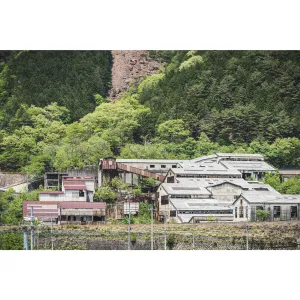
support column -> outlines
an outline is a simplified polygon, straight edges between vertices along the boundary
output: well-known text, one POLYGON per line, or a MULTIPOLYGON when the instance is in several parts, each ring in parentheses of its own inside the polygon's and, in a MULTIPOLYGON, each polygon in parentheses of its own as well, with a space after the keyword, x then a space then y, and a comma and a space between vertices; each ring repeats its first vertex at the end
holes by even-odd
POLYGON ((100 169, 98 172, 98 187, 99 189, 102 185, 102 172, 100 169))

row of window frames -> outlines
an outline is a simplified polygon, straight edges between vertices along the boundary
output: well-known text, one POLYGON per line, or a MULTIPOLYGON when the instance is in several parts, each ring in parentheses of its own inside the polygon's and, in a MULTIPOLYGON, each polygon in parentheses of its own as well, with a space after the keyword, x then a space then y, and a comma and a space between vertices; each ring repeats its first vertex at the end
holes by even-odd
MULTIPOLYGON (((243 209, 244 207, 242 206, 240 206, 239 211, 239 218, 244 218, 244 209, 243 209)), ((245 207, 246 208, 245 217, 248 218, 248 206, 245 207)), ((237 218, 237 207, 235 207, 235 218, 237 218)))
MULTIPOLYGON (((274 206, 273 213, 274 216, 280 216, 281 208, 281 206, 274 206)), ((244 213, 243 206, 240 206, 239 211, 239 218, 243 218, 244 216, 244 213)), ((297 215, 297 206, 291 206, 291 213, 295 215, 297 215)), ((256 206, 256 210, 264 210, 263 206, 256 206)), ((248 206, 246 206, 246 215, 245 217, 248 218, 248 206)), ((237 206, 235 209, 235 218, 237 218, 237 206)), ((272 210, 269 207, 268 211, 272 210)))
MULTIPOLYGON (((165 165, 161 165, 161 168, 167 168, 167 166, 165 165)), ((150 165, 149 168, 155 168, 155 165, 150 165)), ((172 165, 172 168, 177 168, 177 165, 172 165)))
MULTIPOLYGON (((179 214, 197 214, 195 213, 200 214, 232 214, 232 210, 227 210, 229 211, 178 211, 179 214)), ((175 217, 177 216, 176 211, 177 210, 171 210, 170 213, 170 217, 175 217)))

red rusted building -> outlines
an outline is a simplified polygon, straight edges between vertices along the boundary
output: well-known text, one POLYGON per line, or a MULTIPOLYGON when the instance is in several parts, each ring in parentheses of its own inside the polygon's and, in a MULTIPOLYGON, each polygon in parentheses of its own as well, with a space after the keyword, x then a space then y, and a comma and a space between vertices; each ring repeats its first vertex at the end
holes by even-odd
POLYGON ((60 224, 71 223, 101 222, 105 221, 106 211, 106 202, 93 202, 93 195, 95 187, 94 184, 94 178, 90 177, 63 177, 62 184, 62 191, 48 191, 40 193, 40 201, 23 201, 23 216, 25 217, 30 216, 31 206, 33 207, 34 216, 40 221, 47 222, 54 222, 60 224))

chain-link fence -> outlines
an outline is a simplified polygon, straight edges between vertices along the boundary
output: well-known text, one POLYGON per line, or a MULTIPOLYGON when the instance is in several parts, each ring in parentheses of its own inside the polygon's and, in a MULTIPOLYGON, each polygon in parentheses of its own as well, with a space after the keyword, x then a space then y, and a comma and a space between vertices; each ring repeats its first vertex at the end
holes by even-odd
MULTIPOLYGON (((138 232, 132 231, 129 238, 128 232, 118 232, 108 231, 100 232, 88 230, 58 230, 58 229, 51 231, 48 227, 34 231, 34 235, 33 246, 34 250, 129 250, 151 250, 153 244, 153 250, 290 250, 294 250, 298 249, 297 238, 288 236, 279 238, 252 236, 245 231, 244 235, 225 236, 217 235, 206 236, 195 231, 184 231, 174 230, 163 232, 154 232, 152 237, 150 232, 138 232)), ((0 231, 0 249, 24 249, 24 230, 20 229, 14 230, 0 231)), ((28 250, 32 246, 30 229, 26 235, 28 250)))

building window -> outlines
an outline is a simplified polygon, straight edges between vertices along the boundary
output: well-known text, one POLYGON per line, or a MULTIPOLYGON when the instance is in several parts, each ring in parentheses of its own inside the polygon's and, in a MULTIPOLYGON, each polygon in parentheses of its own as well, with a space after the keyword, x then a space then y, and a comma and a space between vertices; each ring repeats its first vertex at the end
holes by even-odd
POLYGON ((177 168, 177 165, 172 165, 172 168, 177 168))
POLYGON ((155 168, 155 165, 150 165, 150 168, 155 168))
POLYGON ((176 217, 176 210, 171 210, 170 213, 170 217, 176 217))
POLYGON ((165 205, 169 204, 169 200, 167 194, 166 196, 162 196, 161 199, 161 205, 165 205))
POLYGON ((169 204, 169 200, 167 199, 162 199, 161 201, 161 205, 165 205, 169 204))
POLYGON ((161 168, 166 168, 166 165, 161 165, 161 168))
POLYGON ((297 206, 291 206, 291 219, 297 219, 297 206))
POLYGON ((79 190, 79 197, 84 197, 84 191, 83 190, 79 190))
POLYGON ((239 218, 244 218, 244 213, 243 206, 240 206, 239 209, 239 218))
POLYGON ((173 176, 169 176, 171 177, 167 177, 167 183, 174 183, 175 181, 175 177, 173 176))
POLYGON ((264 210, 263 206, 256 206, 256 211, 259 210, 264 210))
POLYGON ((248 206, 246 206, 246 217, 248 220, 248 206))
POLYGON ((273 211, 274 220, 275 219, 279 219, 281 214, 281 207, 279 206, 274 206, 273 211))
POLYGON ((237 207, 235 207, 235 218, 237 218, 237 207))

